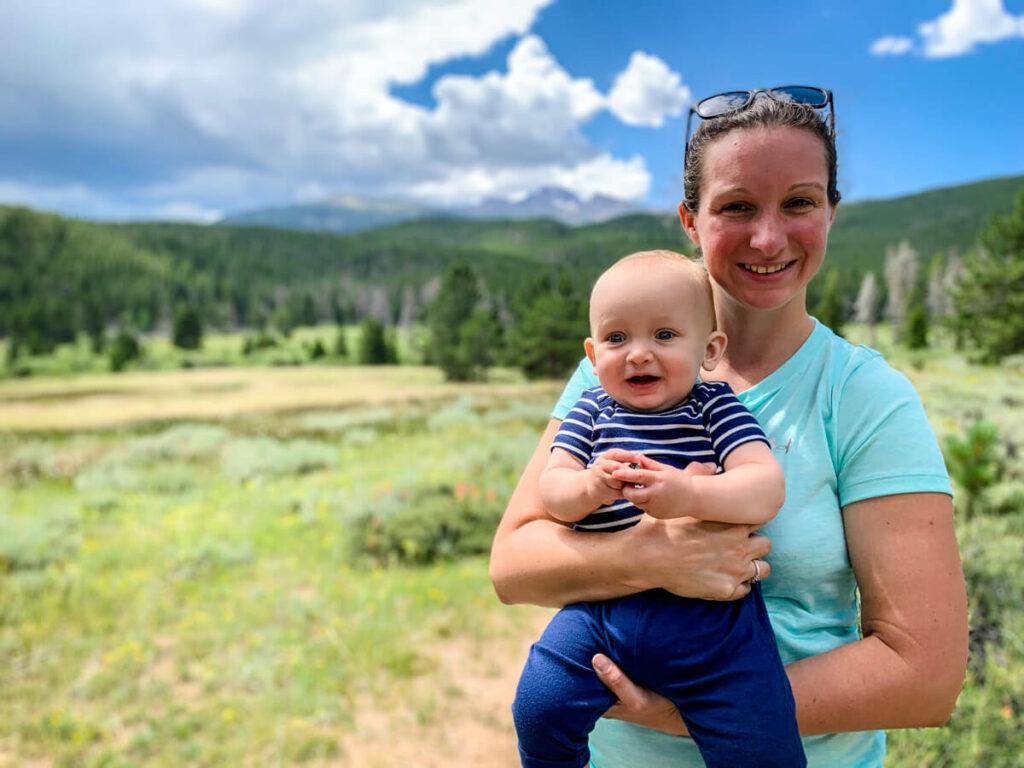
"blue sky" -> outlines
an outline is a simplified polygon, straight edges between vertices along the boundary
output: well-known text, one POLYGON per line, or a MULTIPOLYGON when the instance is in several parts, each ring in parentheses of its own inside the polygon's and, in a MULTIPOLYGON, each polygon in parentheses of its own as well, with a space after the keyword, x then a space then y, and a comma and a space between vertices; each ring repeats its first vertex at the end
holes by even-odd
POLYGON ((0 201, 98 219, 158 218, 212 221, 225 212, 319 200, 339 195, 408 198, 435 205, 472 203, 491 196, 515 199, 545 185, 565 186, 584 198, 601 193, 668 209, 677 201, 687 109, 691 101, 720 91, 788 84, 822 85, 835 91, 840 157, 840 188, 847 200, 892 196, 1024 171, 1024 0, 863 0, 688 2, 665 0, 312 0, 150 0, 140 3, 88 0, 13 0, 0 31, 0 201))

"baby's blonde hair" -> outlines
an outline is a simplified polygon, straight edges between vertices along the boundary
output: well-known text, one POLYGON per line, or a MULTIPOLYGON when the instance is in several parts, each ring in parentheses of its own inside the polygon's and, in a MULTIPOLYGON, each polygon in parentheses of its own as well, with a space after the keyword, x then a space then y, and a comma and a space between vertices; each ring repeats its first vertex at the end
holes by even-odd
MULTIPOLYGON (((680 253, 664 249, 636 252, 621 258, 605 271, 595 283, 595 288, 600 281, 621 267, 633 265, 641 265, 645 263, 660 263, 683 272, 700 286, 707 299, 707 310, 710 321, 710 331, 717 331, 717 323, 715 314, 713 294, 710 279, 706 270, 701 262, 694 260, 680 253)), ((593 301, 593 290, 590 299, 593 301)))

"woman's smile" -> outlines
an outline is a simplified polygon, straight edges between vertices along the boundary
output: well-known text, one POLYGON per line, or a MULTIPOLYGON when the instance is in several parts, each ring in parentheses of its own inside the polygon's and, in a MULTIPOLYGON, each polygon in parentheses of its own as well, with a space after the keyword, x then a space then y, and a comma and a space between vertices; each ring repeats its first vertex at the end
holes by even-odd
POLYGON ((796 263, 796 259, 776 264, 766 265, 747 263, 740 263, 739 266, 745 270, 759 276, 769 276, 776 275, 792 266, 796 263))

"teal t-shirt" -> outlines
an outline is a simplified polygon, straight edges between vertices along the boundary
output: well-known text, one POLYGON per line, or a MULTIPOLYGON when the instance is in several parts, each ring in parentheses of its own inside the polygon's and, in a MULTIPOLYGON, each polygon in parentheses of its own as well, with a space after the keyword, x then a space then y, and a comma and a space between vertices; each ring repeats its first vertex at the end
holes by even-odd
MULTIPOLYGON (((868 498, 914 492, 952 493, 942 455, 917 394, 908 380, 868 347, 855 347, 818 323, 800 349, 776 371, 738 396, 760 421, 786 474, 786 501, 778 515, 761 530, 772 539, 771 577, 763 583, 763 593, 783 661, 787 664, 859 639, 856 581, 848 559, 841 510, 844 505, 868 498)), ((590 739, 593 768, 627 768, 656 765, 704 766, 692 739, 672 736, 620 721, 601 719, 590 739)), ((881 768, 885 750, 884 731, 865 731, 804 738, 809 768, 881 768)), ((585 359, 569 382, 552 415, 561 420, 585 389, 598 384, 590 363, 585 359)))

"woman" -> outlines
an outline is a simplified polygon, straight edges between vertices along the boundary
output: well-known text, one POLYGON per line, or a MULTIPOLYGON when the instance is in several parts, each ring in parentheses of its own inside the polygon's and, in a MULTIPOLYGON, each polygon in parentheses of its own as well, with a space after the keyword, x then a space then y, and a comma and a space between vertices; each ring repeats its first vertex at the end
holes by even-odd
MULTIPOLYGON (((683 596, 727 600, 746 595, 751 578, 764 577, 764 596, 797 703, 797 715, 810 766, 882 766, 885 729, 938 725, 948 720, 964 678, 967 645, 966 598, 953 527, 951 495, 941 456, 913 387, 872 351, 853 347, 809 317, 805 290, 822 263, 838 199, 834 131, 815 109, 831 105, 831 94, 821 89, 797 87, 713 96, 694 107, 703 120, 687 148, 682 226, 701 252, 714 286, 718 326, 729 337, 724 359, 704 379, 727 382, 763 424, 787 476, 787 500, 779 515, 756 536, 748 527, 648 518, 628 531, 605 535, 572 531, 546 515, 536 485, 565 406, 557 409, 520 481, 497 532, 492 553, 491 577, 502 601, 556 606, 615 597, 660 587, 683 596)), ((620 700, 590 737, 594 768, 703 764, 676 710, 663 699, 632 684, 603 656, 594 663, 620 700)), ((583 364, 559 402, 571 404, 594 379, 583 364)), ((627 482, 644 483, 646 468, 622 475, 627 482)))

